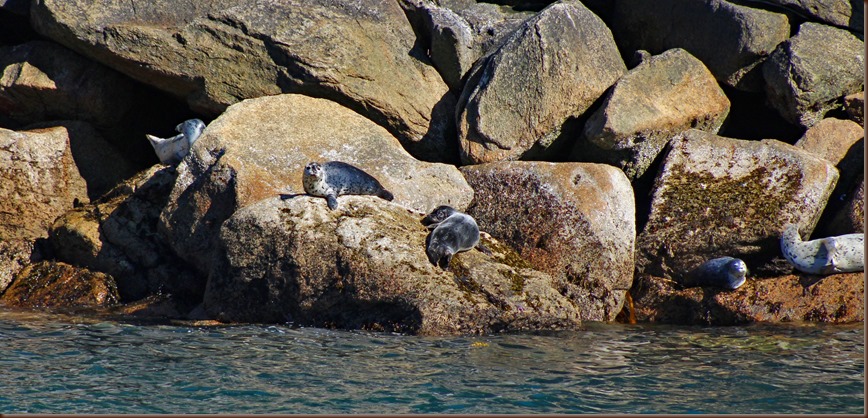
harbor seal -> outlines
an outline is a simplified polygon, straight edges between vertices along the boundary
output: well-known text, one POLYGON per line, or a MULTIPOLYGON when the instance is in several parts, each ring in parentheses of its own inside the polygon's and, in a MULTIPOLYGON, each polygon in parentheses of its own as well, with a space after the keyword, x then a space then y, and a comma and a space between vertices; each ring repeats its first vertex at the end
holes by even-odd
POLYGON ((746 264, 741 259, 730 257, 721 257, 706 261, 689 272, 686 277, 686 281, 685 285, 689 286, 716 287, 733 290, 745 283, 748 270, 746 264))
POLYGON ((784 256, 791 265, 799 271, 810 274, 826 275, 838 273, 864 271, 864 233, 858 233, 842 235, 807 241, 803 241, 796 225, 788 224, 785 228, 781 240, 781 249, 784 256))
POLYGON ((446 270, 454 254, 474 248, 479 242, 480 235, 478 225, 472 217, 446 205, 440 205, 422 219, 422 224, 431 230, 427 242, 426 254, 432 264, 446 270))
POLYGON ((337 196, 346 195, 374 195, 389 201, 393 200, 393 194, 387 190, 373 177, 355 166, 339 161, 332 161, 323 163, 311 162, 305 166, 302 181, 305 192, 310 195, 325 198, 329 209, 333 210, 338 207, 337 196))
POLYGON ((151 135, 146 134, 146 138, 148 139, 155 151, 161 163, 170 165, 177 164, 188 154, 193 144, 199 137, 205 128, 205 124, 199 119, 189 119, 177 125, 175 129, 179 134, 170 138, 161 138, 151 135))

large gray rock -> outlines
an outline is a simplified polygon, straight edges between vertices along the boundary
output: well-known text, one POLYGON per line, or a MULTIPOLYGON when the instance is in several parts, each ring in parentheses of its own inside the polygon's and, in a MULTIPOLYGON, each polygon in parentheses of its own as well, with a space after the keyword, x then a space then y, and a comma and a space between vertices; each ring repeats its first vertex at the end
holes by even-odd
POLYGON ((579 307, 583 320, 610 321, 620 312, 626 291, 631 287, 634 267, 635 209, 630 181, 617 168, 602 164, 530 162, 512 161, 462 167, 462 172, 474 189, 474 200, 467 212, 476 219, 480 229, 510 245, 534 268, 555 277, 562 278, 565 284, 561 289, 579 307))
POLYGON ((778 6, 788 10, 796 11, 799 15, 812 21, 817 21, 824 22, 831 25, 841 27, 848 27, 859 33, 863 33, 864 23, 864 2, 853 0, 747 0, 750 2, 769 4, 778 6))
POLYGON ((73 265, 108 274, 115 278, 120 298, 124 302, 134 301, 153 294, 170 294, 177 298, 200 301, 204 291, 205 275, 195 274, 193 270, 177 257, 157 233, 160 213, 165 206, 175 181, 175 174, 173 168, 157 165, 136 175, 91 204, 80 206, 60 216, 54 223, 49 231, 49 240, 55 259, 73 265))
POLYGON ((434 335, 482 333, 502 331, 575 328, 579 325, 579 314, 569 300, 558 293, 554 281, 550 276, 519 265, 516 254, 495 240, 486 238, 482 241, 492 249, 493 257, 474 250, 457 254, 452 260, 449 271, 444 271, 428 262, 425 252, 426 229, 420 223, 421 215, 414 215, 394 203, 354 196, 347 197, 340 210, 330 211, 321 199, 300 195, 288 201, 273 197, 239 210, 221 229, 215 264, 210 273, 204 301, 206 311, 215 318, 226 321, 259 322, 292 322, 296 324, 434 335))
POLYGON ((822 119, 826 112, 839 106, 839 101, 843 97, 863 90, 865 61, 864 43, 848 31, 810 22, 801 25, 797 35, 780 45, 763 65, 763 75, 765 79, 768 101, 780 114, 783 118, 794 124, 809 127, 822 119))
POLYGON ((787 17, 782 14, 735 4, 721 0, 618 0, 615 4, 612 21, 612 30, 620 48, 626 55, 641 49, 656 55, 671 48, 683 48, 702 61, 721 83, 747 91, 762 91, 762 77, 758 70, 759 66, 778 44, 789 38, 790 28, 787 17))
POLYGON ((289 92, 297 92, 334 99, 356 110, 390 130, 417 157, 429 160, 452 161, 457 160, 457 145, 454 141, 453 98, 438 73, 413 48, 415 36, 400 6, 395 1, 379 0, 365 2, 362 8, 358 2, 325 0, 309 1, 261 1, 242 4, 233 0, 196 0, 180 3, 167 0, 110 0, 97 3, 83 0, 44 0, 33 4, 32 23, 40 33, 134 78, 186 99, 193 109, 214 117, 228 106, 244 99, 289 92))
POLYGON ((57 217, 73 207, 76 202, 88 203, 87 184, 76 165, 70 142, 71 133, 67 127, 57 127, 18 132, 0 128, 0 240, 21 239, 33 239, 46 236, 47 230, 57 217))
POLYGON ((180 256, 191 262, 204 273, 210 270, 212 244, 223 221, 238 209, 265 198, 304 193, 301 180, 304 166, 311 161, 337 160, 353 164, 377 178, 385 188, 394 194, 395 203, 417 212, 426 212, 441 204, 447 204, 462 209, 472 201, 472 190, 454 165, 422 162, 413 158, 388 131, 349 109, 331 101, 293 94, 286 94, 247 100, 232 106, 222 115, 210 123, 195 144, 190 154, 178 167, 178 177, 167 205, 161 216, 161 233, 180 256))
POLYGON ((799 148, 775 140, 749 141, 726 138, 696 130, 689 130, 671 141, 653 191, 649 220, 637 239, 637 270, 656 276, 678 279, 703 262, 716 257, 729 256, 743 259, 753 274, 764 275, 789 273, 792 268, 780 255, 780 237, 785 223, 796 223, 802 231, 810 232, 815 227, 839 176, 834 165, 799 148))
POLYGON ((453 91, 460 92, 463 85, 463 78, 477 59, 496 46, 506 35, 534 14, 527 12, 517 12, 507 7, 486 3, 478 3, 473 0, 401 0, 400 3, 405 10, 420 39, 425 45, 431 60, 445 81, 453 91))
POLYGON ((582 138, 573 152, 572 160, 585 161, 595 156, 583 155, 588 146, 581 143, 587 141, 601 150, 596 152, 602 161, 620 167, 632 181, 643 175, 671 137, 690 128, 717 133, 729 113, 730 103, 714 77, 702 63, 683 49, 673 49, 650 58, 628 72, 608 92, 600 108, 590 116, 585 125, 582 138))
POLYGON ((526 21, 507 38, 502 45, 477 63, 468 79, 460 99, 456 115, 462 152, 461 156, 463 163, 478 163, 525 158, 544 158, 558 152, 562 146, 557 140, 566 122, 583 114, 626 70, 609 30, 599 18, 578 2, 564 2, 551 5, 532 18, 526 21))

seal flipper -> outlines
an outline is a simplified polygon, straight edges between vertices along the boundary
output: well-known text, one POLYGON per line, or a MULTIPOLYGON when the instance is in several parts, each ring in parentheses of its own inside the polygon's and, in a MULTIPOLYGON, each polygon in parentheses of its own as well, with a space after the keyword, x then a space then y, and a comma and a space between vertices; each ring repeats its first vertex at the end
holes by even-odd
POLYGON ((335 210, 338 206, 338 202, 335 194, 329 194, 325 196, 327 203, 328 206, 330 210, 335 210))
POLYGON ((448 254, 438 260, 438 264, 441 269, 445 270, 449 270, 449 265, 451 261, 453 255, 452 254, 448 254))
POLYGON ((379 197, 384 199, 388 201, 393 201, 394 197, 392 193, 387 190, 383 188, 377 195, 379 197))
POLYGON ((493 255, 492 251, 482 244, 477 244, 475 247, 476 249, 489 256, 493 256, 493 255))

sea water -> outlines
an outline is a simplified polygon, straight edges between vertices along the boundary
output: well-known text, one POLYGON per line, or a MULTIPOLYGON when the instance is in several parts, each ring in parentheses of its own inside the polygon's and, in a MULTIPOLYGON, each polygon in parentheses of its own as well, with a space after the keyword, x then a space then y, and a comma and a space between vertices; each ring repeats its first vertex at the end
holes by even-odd
POLYGON ((587 323, 581 331, 454 337, 427 337, 269 325, 217 326, 136 325, 122 322, 84 320, 58 315, 0 311, 0 412, 7 413, 607 413, 865 413, 864 325, 844 326, 782 324, 718 327, 605 324, 587 323))

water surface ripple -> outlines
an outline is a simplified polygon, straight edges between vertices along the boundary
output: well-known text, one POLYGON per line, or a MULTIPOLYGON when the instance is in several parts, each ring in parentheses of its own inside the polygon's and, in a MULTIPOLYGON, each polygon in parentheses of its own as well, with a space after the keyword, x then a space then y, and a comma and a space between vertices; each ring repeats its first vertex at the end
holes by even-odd
POLYGON ((864 413, 864 331, 862 326, 791 325, 728 327, 680 327, 655 325, 587 324, 582 332, 567 332, 436 338, 278 326, 235 326, 211 327, 136 325, 113 322, 87 322, 55 315, 0 311, 0 412, 11 413, 466 413, 864 413))

